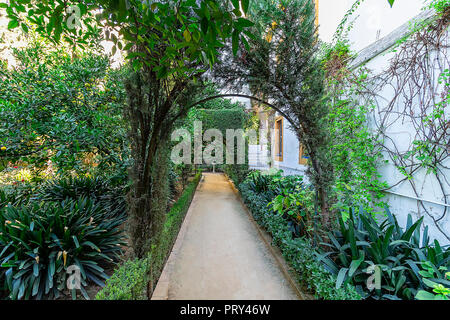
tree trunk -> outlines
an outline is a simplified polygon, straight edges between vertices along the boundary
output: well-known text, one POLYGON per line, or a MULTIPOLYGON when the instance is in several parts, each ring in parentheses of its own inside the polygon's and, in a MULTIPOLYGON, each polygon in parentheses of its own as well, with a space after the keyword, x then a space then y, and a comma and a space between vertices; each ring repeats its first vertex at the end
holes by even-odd
MULTIPOLYGON (((153 240, 158 238, 161 232, 165 219, 167 209, 169 188, 167 176, 168 176, 168 164, 169 160, 167 147, 163 146, 155 151, 147 180, 149 183, 142 183, 143 178, 135 181, 134 180, 128 198, 130 214, 129 223, 129 227, 134 253, 138 258, 144 257, 146 253, 150 251, 153 240)), ((142 163, 148 159, 133 159, 142 163)), ((132 176, 136 176, 135 171, 132 176)), ((142 168, 142 165, 137 166, 142 168)))

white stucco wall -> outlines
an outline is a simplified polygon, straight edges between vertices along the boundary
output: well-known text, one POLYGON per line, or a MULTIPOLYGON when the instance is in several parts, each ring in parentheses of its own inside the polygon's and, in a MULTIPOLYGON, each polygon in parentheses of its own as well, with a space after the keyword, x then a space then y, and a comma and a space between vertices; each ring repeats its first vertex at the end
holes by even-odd
MULTIPOLYGON (((416 192, 408 180, 398 185, 396 184, 406 177, 390 162, 380 165, 379 170, 383 180, 387 182, 389 186, 395 186, 386 193, 386 200, 390 207, 391 212, 396 215, 401 226, 405 226, 409 214, 413 215, 414 221, 424 216, 424 227, 428 226, 431 237, 438 240, 442 244, 450 244, 447 237, 450 236, 450 205, 445 205, 446 199, 450 203, 450 186, 445 180, 450 181, 450 159, 446 159, 442 168, 443 181, 444 192, 434 174, 427 173, 425 168, 421 169, 413 175, 413 181, 416 186, 416 192), (433 218, 439 221, 436 226, 433 218)), ((406 152, 410 147, 415 139, 415 131, 408 117, 403 121, 397 120, 397 114, 388 114, 387 122, 392 123, 386 131, 386 135, 393 141, 386 140, 385 145, 392 150, 395 145, 400 153, 406 152)), ((386 53, 378 56, 369 61, 366 65, 374 74, 378 74, 389 67, 389 61, 395 53, 386 53)), ((394 93, 391 86, 386 86, 384 90, 377 93, 383 98, 377 99, 377 111, 384 109, 387 103, 393 99, 394 93)), ((376 121, 378 124, 385 115, 378 115, 376 111, 371 120, 373 128, 376 121)), ((446 118, 450 119, 450 108, 446 108, 445 112, 446 118)), ((389 161, 389 155, 384 152, 384 158, 389 161)), ((416 100, 415 107, 419 106, 421 102, 416 100)), ((399 111, 402 107, 401 102, 398 107, 399 111)), ((420 114, 420 110, 416 110, 416 114, 420 114)))
MULTIPOLYGON (((359 7, 357 12, 354 26, 349 35, 349 39, 352 45, 352 50, 357 52, 376 41, 378 36, 384 37, 398 27, 410 20, 418 14, 423 5, 423 0, 396 0, 394 7, 390 7, 387 1, 373 0, 364 0, 359 7)), ((321 39, 326 42, 331 42, 334 34, 343 17, 355 1, 353 0, 319 0, 319 35, 321 39)), ((295 135, 289 128, 288 122, 283 120, 284 130, 284 143, 285 145, 283 162, 274 161, 274 166, 283 170, 287 173, 298 174, 305 171, 305 166, 298 165, 298 153, 299 143, 295 135)), ((381 71, 384 67, 388 56, 377 64, 375 63, 373 67, 381 71)))
MULTIPOLYGON (((406 226, 408 214, 412 215, 415 220, 424 217, 424 227, 428 226, 430 236, 444 244, 449 244, 448 236, 450 235, 450 207, 445 205, 446 195, 450 195, 450 189, 446 183, 443 193, 438 182, 432 173, 428 175, 425 168, 416 173, 413 179, 417 186, 417 195, 408 180, 396 186, 386 194, 386 200, 390 207, 391 212, 396 215, 401 226, 406 226), (437 226, 432 217, 436 220, 440 219, 437 226)), ((349 35, 352 51, 359 52, 377 40, 377 32, 379 29, 379 37, 383 38, 418 15, 424 5, 424 0, 396 0, 392 10, 384 1, 374 0, 365 0, 358 10, 359 17, 349 35)), ((322 0, 319 9, 321 28, 321 38, 325 41, 331 41, 330 30, 335 30, 340 21, 333 20, 328 18, 333 12, 341 10, 344 6, 343 2, 347 2, 348 9, 353 0, 345 1, 322 0), (332 4, 340 1, 340 6, 332 4)), ((394 121, 392 126, 388 128, 387 134, 401 151, 407 150, 414 139, 414 131, 410 122, 394 121)), ((391 59, 395 53, 386 51, 373 58, 365 65, 375 74, 379 74, 388 68, 391 59)), ((382 175, 382 179, 392 186, 401 181, 404 177, 394 165, 390 162, 379 167, 379 171, 382 175)), ((393 99, 392 87, 386 86, 382 92, 377 92, 381 98, 377 100, 379 110, 383 108, 387 102, 393 99)), ((450 169, 441 168, 445 177, 450 180, 450 169)), ((445 167, 449 168, 450 159, 447 159, 445 167)), ((448 118, 450 111, 448 107, 446 113, 448 118)), ((376 116, 372 121, 379 121, 376 116)), ((388 155, 384 153, 385 159, 388 159, 388 155)), ((390 143, 386 141, 388 148, 390 143)))
MULTIPOLYGON (((424 5, 424 0, 396 0, 392 9, 389 5, 387 0, 363 0, 356 12, 349 21, 356 19, 352 29, 349 33, 349 39, 352 45, 352 49, 357 52, 377 40, 377 35, 381 38, 385 36, 411 19, 416 16, 424 5)), ((353 4, 356 0, 319 0, 319 33, 321 40, 330 43, 337 28, 347 11, 353 4)))

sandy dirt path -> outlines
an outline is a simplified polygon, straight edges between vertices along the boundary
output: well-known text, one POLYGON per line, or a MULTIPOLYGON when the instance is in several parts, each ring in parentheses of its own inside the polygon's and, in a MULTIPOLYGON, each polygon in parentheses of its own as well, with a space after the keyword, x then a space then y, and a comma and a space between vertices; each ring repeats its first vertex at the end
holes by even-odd
POLYGON ((168 299, 191 299, 208 300, 213 299, 250 300, 257 299, 290 300, 298 298, 294 290, 279 268, 274 258, 265 244, 261 239, 257 230, 250 220, 248 215, 223 174, 205 173, 202 181, 191 205, 192 212, 186 225, 186 229, 178 252, 174 258, 170 274, 168 293, 168 299))

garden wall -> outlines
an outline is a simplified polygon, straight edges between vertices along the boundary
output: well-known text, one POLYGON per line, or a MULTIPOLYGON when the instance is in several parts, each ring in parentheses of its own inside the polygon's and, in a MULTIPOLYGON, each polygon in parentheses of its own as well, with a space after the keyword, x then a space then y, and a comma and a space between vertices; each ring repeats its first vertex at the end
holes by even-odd
MULTIPOLYGON (((380 136, 383 140, 384 146, 383 157, 389 161, 380 166, 381 179, 387 182, 392 188, 386 191, 386 201, 390 206, 391 211, 396 215, 401 226, 406 224, 408 214, 412 214, 415 219, 424 218, 424 227, 428 226, 431 237, 439 240, 441 244, 450 244, 450 173, 450 159, 448 155, 448 131, 440 132, 438 126, 422 126, 420 116, 425 120, 435 109, 435 104, 442 99, 440 92, 446 92, 439 80, 442 71, 449 66, 448 49, 440 49, 439 54, 422 50, 415 54, 409 53, 413 59, 419 58, 415 62, 417 68, 422 68, 421 64, 426 61, 433 61, 437 63, 433 73, 428 76, 419 71, 414 78, 408 79, 406 73, 398 73, 398 79, 392 76, 393 72, 387 72, 392 65, 401 66, 403 56, 408 57, 399 47, 395 48, 398 42, 410 32, 413 23, 429 19, 434 16, 434 11, 428 10, 420 13, 417 17, 396 29, 386 36, 358 53, 358 57, 353 62, 353 68, 364 66, 372 72, 374 82, 371 89, 376 90, 375 107, 370 120, 374 132, 379 133, 383 131, 380 136), (423 154, 417 152, 419 146, 416 142, 423 141, 425 147, 434 143, 433 132, 436 128, 436 135, 443 135, 447 137, 447 145, 438 146, 445 149, 437 155, 442 158, 437 166, 437 172, 433 172, 427 164, 423 154), (416 152, 413 159, 406 161, 406 170, 413 172, 409 177, 399 170, 398 156, 407 157, 410 152, 416 152), (397 54, 402 54, 400 61, 395 60, 397 54), (386 76, 390 78, 388 82, 381 84, 386 81, 386 76), (432 56, 428 59, 424 57, 428 54, 432 56), (419 85, 411 85, 416 81, 419 85)), ((447 104, 443 109, 442 119, 449 119, 450 111, 447 104)), ((415 50, 413 43, 417 40, 413 37, 408 40, 409 50, 415 50)), ((442 82, 448 82, 448 78, 442 82)))

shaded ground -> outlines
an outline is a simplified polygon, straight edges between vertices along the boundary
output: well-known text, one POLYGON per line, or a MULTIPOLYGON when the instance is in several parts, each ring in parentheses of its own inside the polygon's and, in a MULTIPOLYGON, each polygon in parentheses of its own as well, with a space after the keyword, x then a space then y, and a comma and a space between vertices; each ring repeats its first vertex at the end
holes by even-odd
POLYGON ((279 268, 274 258, 262 240, 224 175, 206 173, 192 204, 192 211, 179 252, 173 259, 173 267, 170 273, 168 299, 262 299, 283 299, 289 300, 298 298, 293 289, 279 268))

